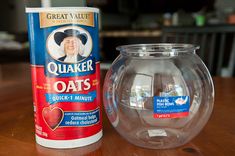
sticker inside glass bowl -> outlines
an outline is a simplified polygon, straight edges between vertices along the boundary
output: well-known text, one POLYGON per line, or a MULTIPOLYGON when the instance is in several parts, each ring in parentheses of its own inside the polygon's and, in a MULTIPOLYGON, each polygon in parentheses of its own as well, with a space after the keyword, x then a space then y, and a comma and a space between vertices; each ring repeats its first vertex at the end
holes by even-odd
POLYGON ((189 96, 172 96, 168 97, 154 96, 154 118, 178 118, 187 117, 189 114, 190 103, 190 99, 189 96))

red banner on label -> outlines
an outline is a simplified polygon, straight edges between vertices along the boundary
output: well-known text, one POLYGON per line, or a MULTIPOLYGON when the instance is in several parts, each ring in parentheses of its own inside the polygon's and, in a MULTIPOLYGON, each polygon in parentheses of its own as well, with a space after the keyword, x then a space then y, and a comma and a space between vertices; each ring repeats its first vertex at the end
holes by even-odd
POLYGON ((68 140, 75 139, 84 138, 97 134, 101 129, 101 122, 102 118, 100 110, 100 73, 99 64, 96 64, 96 73, 91 75, 85 76, 74 77, 60 78, 49 78, 45 76, 44 67, 40 66, 39 67, 35 66, 31 67, 32 74, 33 100, 34 106, 35 124, 36 134, 41 137, 46 139, 59 140, 68 140), (51 104, 46 101, 46 94, 70 94, 78 94, 85 95, 91 92, 96 92, 96 98, 91 102, 60 102, 51 104), (93 113, 93 111, 98 109, 98 113, 93 113))

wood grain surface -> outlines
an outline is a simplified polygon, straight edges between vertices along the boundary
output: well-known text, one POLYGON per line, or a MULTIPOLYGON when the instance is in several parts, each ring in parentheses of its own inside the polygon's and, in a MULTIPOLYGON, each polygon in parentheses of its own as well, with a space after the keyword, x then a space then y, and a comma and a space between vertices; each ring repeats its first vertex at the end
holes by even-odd
MULTIPOLYGON (((100 156, 196 156, 200 155, 211 156, 231 156, 235 155, 235 78, 214 78, 216 94, 215 104, 212 116, 207 124, 200 134, 189 143, 179 148, 166 150, 151 150, 137 147, 129 143, 121 137, 118 134, 110 124, 105 114, 104 115, 103 127, 104 135, 100 141, 87 147, 64 150, 58 150, 41 147, 35 143, 34 132, 33 107, 32 102, 31 83, 28 77, 30 77, 30 72, 25 72, 27 78, 20 78, 15 75, 15 80, 11 79, 10 81, 4 80, 0 80, 0 156, 32 156, 36 155, 43 156, 75 156, 79 155, 100 156)), ((8 74, 11 75, 11 71, 7 70, 8 74)), ((104 72, 102 72, 102 76, 102 80, 104 76, 104 72)))

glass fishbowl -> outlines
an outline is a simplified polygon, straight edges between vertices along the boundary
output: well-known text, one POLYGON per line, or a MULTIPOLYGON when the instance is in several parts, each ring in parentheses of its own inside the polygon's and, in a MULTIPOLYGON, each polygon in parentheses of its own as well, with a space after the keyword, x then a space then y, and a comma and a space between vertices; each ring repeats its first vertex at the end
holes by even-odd
POLYGON ((120 54, 113 63, 106 75, 103 90, 103 97, 106 113, 113 126, 121 136, 130 142, 138 146, 154 149, 162 149, 178 147, 188 142, 192 139, 200 132, 207 122, 213 110, 214 98, 214 86, 209 72, 202 60, 197 56, 196 51, 200 47, 190 44, 141 44, 137 45, 128 45, 116 47, 120 54))

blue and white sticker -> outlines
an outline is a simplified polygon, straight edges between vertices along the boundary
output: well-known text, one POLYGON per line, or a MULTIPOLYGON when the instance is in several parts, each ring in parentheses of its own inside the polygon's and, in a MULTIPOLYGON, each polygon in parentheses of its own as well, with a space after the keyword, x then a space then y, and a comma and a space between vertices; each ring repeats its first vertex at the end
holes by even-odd
POLYGON ((186 117, 189 115, 190 101, 190 97, 188 96, 172 96, 166 97, 158 96, 154 96, 154 118, 179 118, 186 117))

